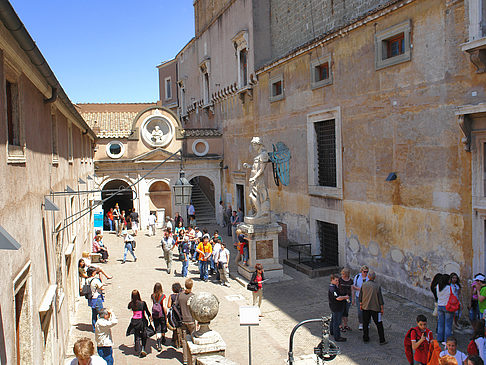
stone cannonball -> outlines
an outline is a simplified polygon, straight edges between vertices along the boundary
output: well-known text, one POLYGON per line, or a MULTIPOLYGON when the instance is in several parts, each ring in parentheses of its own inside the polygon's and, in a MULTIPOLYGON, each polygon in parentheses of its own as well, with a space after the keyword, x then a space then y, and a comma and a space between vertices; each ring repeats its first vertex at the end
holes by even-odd
POLYGON ((205 292, 200 292, 191 297, 188 302, 191 313, 194 319, 201 323, 208 323, 215 318, 219 310, 219 300, 214 294, 205 292))

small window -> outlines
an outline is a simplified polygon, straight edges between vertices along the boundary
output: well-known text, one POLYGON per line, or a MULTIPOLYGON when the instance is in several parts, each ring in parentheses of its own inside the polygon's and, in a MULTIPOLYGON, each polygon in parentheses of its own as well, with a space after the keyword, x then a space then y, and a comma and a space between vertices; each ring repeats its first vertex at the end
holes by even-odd
POLYGON ((209 104, 209 75, 207 72, 203 74, 204 88, 204 104, 209 104))
POLYGON ((331 61, 330 55, 326 56, 320 57, 311 62, 311 88, 313 89, 321 87, 327 85, 332 84, 331 61))
POLYGON ((378 32, 375 36, 375 66, 376 70, 411 60, 411 41, 410 37, 411 31, 411 22, 409 21, 404 22, 382 31, 378 32))
POLYGON ((243 49, 239 52, 240 77, 240 87, 246 87, 248 84, 248 74, 247 55, 247 48, 243 49))
POLYGON ((172 90, 171 82, 171 78, 170 77, 165 79, 165 99, 167 100, 172 98, 171 92, 172 90))
POLYGON ((283 77, 281 76, 277 76, 279 77, 275 77, 270 80, 270 100, 271 102, 283 99, 284 95, 283 81, 283 77))
POLYGON ((124 152, 124 146, 121 142, 117 141, 112 141, 107 145, 106 150, 107 155, 111 158, 119 158, 123 156, 124 152))
POLYGON ((399 35, 383 41, 386 47, 386 58, 389 58, 401 55, 405 52, 404 41, 404 33, 400 33, 399 35))
POLYGON ((6 80, 6 101, 8 132, 8 140, 9 146, 21 146, 20 125, 19 111, 18 88, 18 84, 6 80))
POLYGON ((72 125, 73 124, 69 123, 68 130, 68 140, 67 138, 68 146, 68 159, 69 163, 72 163, 73 161, 73 140, 72 129, 72 125))
POLYGON ((51 130, 52 150, 52 160, 53 164, 58 163, 59 158, 58 149, 58 135, 57 118, 55 114, 51 114, 51 130))

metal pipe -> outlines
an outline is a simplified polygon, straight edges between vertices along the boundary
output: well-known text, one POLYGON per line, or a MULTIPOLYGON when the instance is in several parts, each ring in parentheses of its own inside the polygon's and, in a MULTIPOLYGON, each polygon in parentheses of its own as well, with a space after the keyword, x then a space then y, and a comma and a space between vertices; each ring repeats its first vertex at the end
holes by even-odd
POLYGON ((309 323, 322 322, 322 318, 318 318, 320 319, 311 319, 302 321, 295 326, 292 331, 290 336, 289 345, 289 351, 288 356, 289 354, 289 360, 288 364, 290 365, 294 365, 295 364, 293 356, 293 338, 298 328, 305 324, 309 323))
MULTIPOLYGON (((51 93, 51 97, 49 98, 45 98, 44 101, 45 104, 49 104, 54 102, 56 101, 58 97, 57 88, 51 87, 52 92, 51 93)), ((84 131, 83 134, 85 134, 84 131)))

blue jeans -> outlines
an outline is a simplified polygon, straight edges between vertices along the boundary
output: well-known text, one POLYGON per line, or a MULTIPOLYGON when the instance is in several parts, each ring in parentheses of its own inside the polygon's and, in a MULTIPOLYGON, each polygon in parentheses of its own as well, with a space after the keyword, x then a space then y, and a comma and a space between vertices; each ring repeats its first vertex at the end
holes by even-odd
POLYGON ((339 327, 341 323, 343 311, 339 311, 341 312, 332 312, 332 314, 330 326, 330 334, 334 336, 335 340, 341 338, 340 329, 339 327))
POLYGON ((108 222, 110 227, 110 231, 113 231, 113 221, 110 219, 108 219, 108 222))
POLYGON ((472 321, 476 320, 480 319, 480 314, 479 310, 478 303, 477 301, 471 303, 471 307, 469 311, 469 317, 471 322, 474 322, 472 321))
POLYGON ((360 304, 358 296, 357 298, 356 296, 355 300, 357 308, 358 318, 359 324, 363 324, 363 314, 361 309, 360 308, 360 304))
POLYGON ((249 257, 249 252, 248 247, 246 244, 243 248, 243 262, 246 263, 248 261, 249 257))
POLYGON ((452 331, 452 326, 454 313, 446 311, 445 306, 438 306, 438 321, 437 340, 439 343, 444 341, 451 335, 452 331))
POLYGON ((125 245, 123 261, 124 262, 126 261, 126 257, 128 252, 130 252, 135 261, 136 259, 136 257, 133 251, 133 249, 131 243, 126 243, 125 245))
POLYGON ((112 347, 97 347, 97 351, 99 356, 104 359, 107 363, 107 365, 113 365, 114 361, 113 356, 113 351, 112 347))
POLYGON ((98 317, 98 309, 96 308, 91 308, 92 310, 92 322, 93 332, 95 332, 95 325, 97 321, 98 317))
POLYGON ((206 261, 199 261, 199 265, 200 277, 201 280, 207 280, 209 276, 208 271, 208 262, 206 261))
POLYGON ((182 275, 183 277, 187 277, 188 271, 188 259, 184 260, 183 259, 182 266, 182 275))

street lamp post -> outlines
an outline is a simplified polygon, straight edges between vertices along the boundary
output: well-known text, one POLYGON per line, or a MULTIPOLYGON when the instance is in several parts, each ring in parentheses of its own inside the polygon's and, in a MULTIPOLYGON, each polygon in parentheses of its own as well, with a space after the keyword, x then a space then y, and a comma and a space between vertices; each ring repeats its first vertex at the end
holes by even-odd
POLYGON ((179 178, 173 187, 174 191, 175 201, 175 205, 189 205, 191 201, 192 186, 189 182, 185 177, 185 173, 182 169, 180 172, 179 178))

